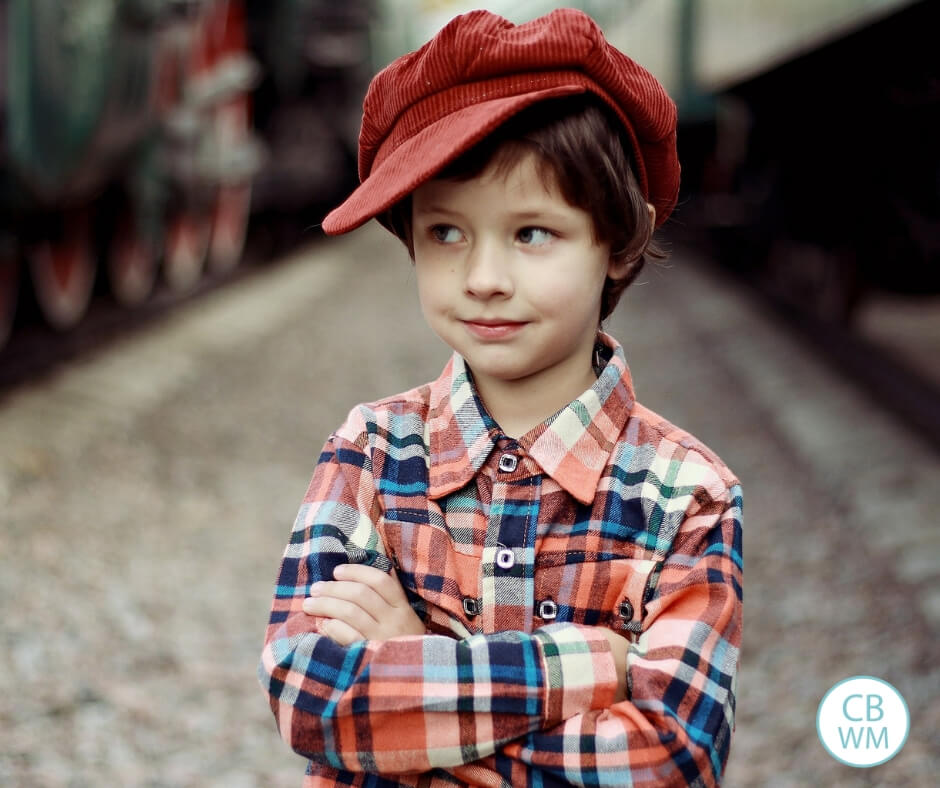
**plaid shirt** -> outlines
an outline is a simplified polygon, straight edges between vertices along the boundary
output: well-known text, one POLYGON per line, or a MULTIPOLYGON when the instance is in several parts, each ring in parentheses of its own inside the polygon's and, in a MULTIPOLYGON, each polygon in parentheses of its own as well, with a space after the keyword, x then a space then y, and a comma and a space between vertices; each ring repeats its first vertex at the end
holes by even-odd
POLYGON ((634 401, 630 375, 617 341, 600 333, 607 362, 592 389, 516 441, 505 436, 484 409, 461 357, 455 354, 437 382, 355 409, 323 449, 283 558, 259 673, 284 740, 310 761, 305 785, 419 786, 717 785, 727 758, 733 724, 735 678, 741 634, 741 495, 738 481, 710 449, 634 401), (317 632, 319 620, 301 611, 310 586, 347 560, 394 570, 428 634, 342 646, 317 632), (600 627, 608 627, 628 638, 628 700, 615 704, 616 677, 613 657, 600 627))

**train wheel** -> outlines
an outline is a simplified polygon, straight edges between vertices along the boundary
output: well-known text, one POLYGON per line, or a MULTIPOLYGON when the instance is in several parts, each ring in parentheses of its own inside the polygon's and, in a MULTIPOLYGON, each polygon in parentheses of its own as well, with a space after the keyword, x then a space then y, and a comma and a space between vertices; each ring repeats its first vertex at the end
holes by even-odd
POLYGON ((167 226, 163 265, 164 278, 174 291, 184 291, 193 288, 202 276, 207 257, 212 229, 211 218, 185 211, 172 216, 167 226))
POLYGON ((10 336, 16 311, 19 281, 19 262, 15 254, 0 256, 0 350, 4 347, 10 336))
POLYGON ((29 258, 30 273, 36 299, 43 317, 53 327, 60 330, 72 327, 83 317, 89 305, 93 288, 96 264, 92 245, 88 218, 84 215, 67 220, 61 239, 53 240, 44 240, 32 249, 29 258))
POLYGON ((108 273, 111 290, 116 301, 123 306, 135 306, 145 301, 153 290, 158 264, 158 252, 156 243, 151 240, 138 228, 136 218, 132 211, 126 211, 118 221, 108 253, 108 273))
POLYGON ((251 185, 226 185, 221 187, 217 196, 213 220, 212 235, 209 256, 209 268, 215 272, 226 272, 236 267, 240 262, 244 249, 250 215, 251 195, 251 185))
MULTIPOLYGON (((222 181, 216 197, 209 254, 209 268, 215 272, 226 272, 237 266, 243 254, 250 216, 251 200, 251 179, 222 181)), ((216 4, 212 20, 207 31, 210 37, 216 65, 226 64, 228 58, 243 56, 248 49, 245 13, 242 2, 227 1, 216 4)), ((249 93, 240 93, 214 109, 213 128, 216 143, 220 151, 227 153, 245 148, 251 137, 251 101, 249 93)))

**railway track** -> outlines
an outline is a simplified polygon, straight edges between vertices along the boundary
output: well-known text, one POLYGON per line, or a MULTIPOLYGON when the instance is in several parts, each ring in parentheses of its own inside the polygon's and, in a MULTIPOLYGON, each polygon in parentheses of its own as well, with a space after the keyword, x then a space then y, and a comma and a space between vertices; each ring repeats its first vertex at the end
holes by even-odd
MULTIPOLYGON (((810 312, 801 309, 755 277, 742 276, 736 279, 770 310, 783 329, 797 336, 819 356, 838 370, 882 407, 892 413, 940 453, 940 387, 936 382, 936 377, 904 357, 890 346, 866 337, 849 323, 826 320, 810 312)), ((705 258, 699 253, 691 253, 726 278, 730 275, 713 257, 705 258)))
MULTIPOLYGON (((159 285, 146 302, 133 308, 121 307, 108 292, 96 293, 85 318, 69 331, 57 331, 43 321, 35 304, 28 297, 17 317, 15 329, 7 345, 0 350, 0 398, 23 386, 52 374, 63 366, 103 350, 126 335, 144 329, 169 315, 173 309, 198 300, 226 285, 252 276, 261 275, 290 249, 278 241, 278 252, 273 253, 265 239, 259 238, 260 233, 251 232, 243 258, 237 267, 227 272, 207 272, 188 290, 180 292, 164 284, 159 285)), ((306 239, 317 237, 309 234, 306 239)))
POLYGON ((807 315, 781 300, 766 293, 761 293, 788 329, 799 335, 831 364, 849 377, 870 396, 897 416, 940 452, 940 389, 931 378, 891 349, 867 338, 843 325, 828 323, 812 315, 807 315))

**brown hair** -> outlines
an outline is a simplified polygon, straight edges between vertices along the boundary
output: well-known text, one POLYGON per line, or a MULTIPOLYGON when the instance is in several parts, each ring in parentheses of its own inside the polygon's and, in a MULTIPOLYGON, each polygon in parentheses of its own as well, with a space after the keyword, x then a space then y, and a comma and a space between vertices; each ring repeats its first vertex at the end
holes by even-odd
MULTIPOLYGON (((569 204, 586 212, 592 217, 596 242, 610 244, 612 258, 623 265, 622 274, 616 278, 608 277, 602 293, 600 321, 611 314, 624 290, 634 279, 648 259, 665 259, 666 255, 652 237, 654 226, 649 214, 647 201, 638 184, 630 163, 629 143, 620 129, 620 123, 599 100, 588 94, 538 103, 518 114, 444 169, 435 177, 441 179, 470 180, 492 165, 498 174, 506 173, 527 154, 536 152, 540 176, 547 187, 556 186, 569 204)), ((380 221, 402 240, 413 258, 411 199, 409 195, 380 217, 380 221)))

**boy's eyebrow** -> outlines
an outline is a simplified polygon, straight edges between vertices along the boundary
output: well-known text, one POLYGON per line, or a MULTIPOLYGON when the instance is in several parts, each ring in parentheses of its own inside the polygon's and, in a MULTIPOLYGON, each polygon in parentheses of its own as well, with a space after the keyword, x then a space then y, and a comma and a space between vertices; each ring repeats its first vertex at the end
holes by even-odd
MULTIPOLYGON (((564 215, 556 212, 549 208, 542 209, 534 208, 532 209, 510 210, 505 213, 506 217, 512 220, 521 222, 538 220, 545 221, 563 221, 564 215)), ((414 206, 414 214, 438 214, 450 216, 461 216, 459 211, 439 205, 432 204, 424 207, 414 206)))
POLYGON ((457 215, 458 212, 443 206, 433 204, 428 206, 422 206, 414 205, 413 208, 414 212, 422 214, 433 213, 453 215, 457 215))
POLYGON ((564 218, 563 214, 554 211, 550 209, 532 209, 530 210, 520 210, 507 212, 507 216, 520 221, 531 220, 543 220, 547 219, 560 221, 564 218))

